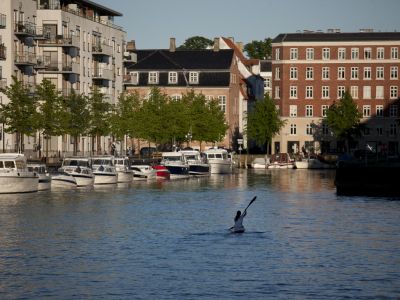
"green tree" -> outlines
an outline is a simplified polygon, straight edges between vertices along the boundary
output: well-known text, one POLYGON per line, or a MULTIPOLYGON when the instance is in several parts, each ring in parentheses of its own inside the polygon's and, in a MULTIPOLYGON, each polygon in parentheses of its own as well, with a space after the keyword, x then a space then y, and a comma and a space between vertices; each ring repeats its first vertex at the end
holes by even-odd
POLYGON ((182 45, 178 47, 178 49, 183 50, 195 50, 208 49, 206 48, 213 45, 213 41, 207 38, 200 36, 194 36, 185 40, 185 41, 182 45))
POLYGON ((9 101, 7 104, 1 104, 1 115, 2 121, 7 126, 4 128, 4 132, 16 134, 16 141, 17 149, 14 150, 18 152, 23 152, 23 139, 24 135, 33 136, 38 128, 39 120, 36 108, 37 108, 36 99, 30 91, 29 87, 25 86, 13 76, 13 81, 10 86, 7 86, 2 92, 8 97, 9 101))
POLYGON ((267 38, 262 41, 253 40, 252 42, 248 43, 244 46, 244 50, 247 54, 248 57, 252 59, 266 59, 272 55, 272 42, 271 38, 267 38))
POLYGON ((92 137, 92 149, 94 149, 94 137, 97 141, 97 151, 101 151, 101 136, 107 136, 110 132, 110 121, 112 106, 110 103, 106 102, 103 94, 96 87, 91 94, 87 99, 88 100, 89 122, 88 134, 92 137))
POLYGON ((48 142, 51 136, 58 136, 63 133, 62 122, 62 98, 59 93, 56 89, 55 85, 45 78, 36 88, 36 100, 39 105, 38 108, 39 117, 38 120, 38 127, 41 132, 46 140, 46 157, 48 157, 48 142))
POLYGON ((335 136, 340 140, 345 142, 345 150, 348 151, 349 149, 349 142, 354 138, 361 135, 361 132, 363 127, 360 122, 362 115, 359 111, 356 104, 348 91, 346 91, 342 97, 339 103, 334 102, 327 111, 327 115, 326 120, 329 127, 332 131, 335 136))
POLYGON ((280 119, 278 112, 273 101, 266 93, 262 101, 257 101, 255 104, 254 110, 248 113, 247 120, 247 129, 246 127, 247 134, 250 139, 254 139, 257 145, 261 147, 266 146, 267 152, 268 154, 269 150, 269 146, 271 142, 273 137, 280 132, 281 128, 285 125, 286 121, 280 119))
POLYGON ((225 135, 227 130, 229 127, 226 122, 225 117, 225 113, 221 109, 218 99, 212 99, 207 102, 206 110, 206 114, 207 134, 204 141, 207 142, 218 142, 222 140, 225 135))
POLYGON ((65 133, 71 135, 74 139, 74 145, 73 154, 76 155, 78 148, 78 138, 82 135, 86 134, 90 127, 90 113, 88 107, 88 102, 87 97, 81 94, 77 94, 73 89, 70 95, 64 99, 63 104, 63 109, 64 113, 63 120, 64 124, 63 126, 65 133))

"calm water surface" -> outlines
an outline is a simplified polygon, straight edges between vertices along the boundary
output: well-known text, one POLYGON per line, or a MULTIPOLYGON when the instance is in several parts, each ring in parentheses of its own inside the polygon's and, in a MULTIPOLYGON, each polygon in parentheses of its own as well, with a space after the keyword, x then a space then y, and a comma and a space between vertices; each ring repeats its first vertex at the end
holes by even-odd
POLYGON ((236 175, 153 183, 139 182, 126 186, 96 188, 88 190, 43 192, 23 195, 0 196, 0 299, 327 299, 399 299, 400 292, 400 200, 384 198, 342 197, 336 195, 333 183, 334 171, 296 170, 243 171, 236 175), (230 234, 227 229, 232 225, 236 210, 244 209, 255 194, 257 199, 249 209, 244 223, 247 231, 243 234, 230 234))

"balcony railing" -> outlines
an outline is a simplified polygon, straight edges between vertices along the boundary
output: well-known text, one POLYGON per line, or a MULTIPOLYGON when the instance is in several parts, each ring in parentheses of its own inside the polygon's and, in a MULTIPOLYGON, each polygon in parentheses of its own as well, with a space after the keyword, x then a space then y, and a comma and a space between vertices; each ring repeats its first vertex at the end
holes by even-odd
POLYGON ((98 68, 93 70, 92 75, 93 79, 114 80, 113 79, 113 71, 108 69, 100 68, 98 68))
POLYGON ((6 15, 2 14, 0 14, 0 28, 6 28, 6 15))
POLYGON ((0 44, 0 60, 5 60, 6 58, 6 46, 4 44, 0 44))
POLYGON ((17 35, 36 36, 36 26, 34 23, 23 21, 19 21, 14 23, 14 33, 17 35))
POLYGON ((80 40, 78 36, 61 36, 63 35, 52 36, 44 34, 42 38, 38 41, 39 46, 61 47, 72 47, 79 48, 80 46, 80 40))
POLYGON ((80 65, 77 63, 71 62, 63 63, 56 61, 58 62, 51 62, 44 60, 45 61, 38 66, 41 66, 36 68, 42 69, 39 71, 42 73, 72 73, 79 74, 80 72, 80 65))
POLYGON ((0 91, 6 88, 7 86, 7 79, 5 78, 1 79, 0 80, 0 91))
POLYGON ((30 52, 17 52, 15 56, 15 64, 20 65, 35 65, 37 61, 36 55, 34 53, 30 52))
POLYGON ((98 43, 98 44, 92 46, 92 54, 95 55, 101 55, 112 56, 113 54, 113 47, 105 44, 98 43))

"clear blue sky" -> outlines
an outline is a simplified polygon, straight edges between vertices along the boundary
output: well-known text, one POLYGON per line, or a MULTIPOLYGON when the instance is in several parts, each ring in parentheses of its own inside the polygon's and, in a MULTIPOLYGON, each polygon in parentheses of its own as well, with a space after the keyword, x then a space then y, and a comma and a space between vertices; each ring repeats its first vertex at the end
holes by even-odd
POLYGON ((235 41, 247 43, 253 40, 261 40, 267 37, 274 38, 278 33, 293 32, 300 30, 321 30, 325 31, 329 28, 339 28, 344 32, 355 32, 362 28, 372 28, 376 31, 400 31, 400 0, 250 0, 244 1, 232 0, 91 0, 123 13, 124 17, 117 17, 115 22, 125 28, 128 40, 134 39, 138 49, 161 48, 169 48, 169 37, 175 37, 178 46, 184 42, 188 37, 199 35, 212 39, 219 36, 234 37, 235 41))

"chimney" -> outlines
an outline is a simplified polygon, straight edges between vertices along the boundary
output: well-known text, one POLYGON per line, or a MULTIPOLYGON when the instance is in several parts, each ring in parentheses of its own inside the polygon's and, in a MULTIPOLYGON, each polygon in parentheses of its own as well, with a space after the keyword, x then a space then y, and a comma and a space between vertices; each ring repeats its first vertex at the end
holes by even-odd
POLYGON ((127 42, 126 50, 129 52, 135 51, 136 49, 135 40, 130 40, 132 41, 127 42))
POLYGON ((171 52, 175 52, 176 48, 176 39, 174 38, 170 38, 170 44, 169 51, 171 52))
POLYGON ((214 43, 213 50, 214 52, 218 52, 220 50, 219 47, 219 38, 214 38, 214 43))

